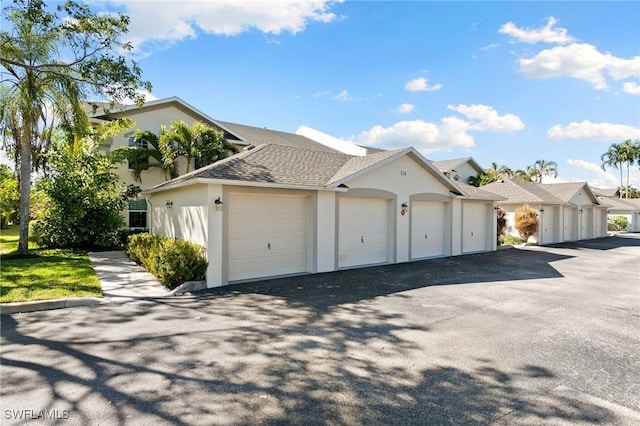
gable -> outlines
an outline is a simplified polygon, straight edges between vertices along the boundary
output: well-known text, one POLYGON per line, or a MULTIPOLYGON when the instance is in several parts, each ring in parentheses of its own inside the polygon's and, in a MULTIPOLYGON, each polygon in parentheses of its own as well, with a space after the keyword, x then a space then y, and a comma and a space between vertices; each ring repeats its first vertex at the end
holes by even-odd
POLYGON ((576 205, 581 206, 594 204, 593 200, 586 190, 586 187, 582 187, 570 198, 569 202, 576 205))
POLYGON ((372 188, 379 189, 395 193, 403 192, 412 194, 421 193, 436 193, 449 196, 451 189, 442 182, 422 165, 408 155, 403 155, 383 165, 347 181, 345 184, 350 188, 372 188))

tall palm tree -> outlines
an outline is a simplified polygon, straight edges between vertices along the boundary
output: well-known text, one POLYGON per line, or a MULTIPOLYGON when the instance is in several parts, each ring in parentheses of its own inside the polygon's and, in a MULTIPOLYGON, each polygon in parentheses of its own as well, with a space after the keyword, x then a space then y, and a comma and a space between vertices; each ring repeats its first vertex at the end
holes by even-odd
POLYGON ((541 160, 537 160, 533 167, 536 171, 535 175, 539 183, 542 183, 543 177, 548 176, 556 178, 558 174, 558 165, 556 162, 552 161, 541 160))
POLYGON ((627 174, 626 179, 625 198, 629 198, 630 176, 630 168, 634 163, 636 159, 636 155, 634 143, 629 139, 627 139, 617 146, 619 159, 621 163, 626 163, 626 170, 627 174))
POLYGON ((540 180, 539 170, 532 166, 527 166, 527 169, 517 169, 514 173, 514 178, 517 180, 531 182, 539 182, 540 180))
POLYGON ((187 161, 185 173, 191 172, 191 165, 196 169, 212 163, 221 159, 225 158, 232 153, 236 153, 237 149, 223 138, 223 133, 210 127, 203 123, 197 121, 190 127, 183 121, 177 120, 172 122, 170 128, 163 126, 159 140, 160 147, 165 159, 170 158, 172 155, 185 157, 187 161))
POLYGON ((602 169, 606 170, 607 167, 612 167, 620 170, 620 187, 619 198, 622 198, 623 177, 622 172, 622 160, 620 156, 619 146, 616 144, 612 144, 609 148, 601 157, 602 165, 602 169))

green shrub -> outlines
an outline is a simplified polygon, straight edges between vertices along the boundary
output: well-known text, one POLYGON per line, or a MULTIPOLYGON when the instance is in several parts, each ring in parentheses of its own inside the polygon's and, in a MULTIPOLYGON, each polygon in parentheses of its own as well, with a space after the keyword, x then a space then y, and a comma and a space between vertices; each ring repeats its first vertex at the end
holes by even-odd
POLYGON ((153 253, 157 253, 157 247, 160 243, 163 237, 154 234, 144 233, 135 234, 128 237, 128 241, 126 247, 126 253, 132 261, 148 269, 147 265, 153 253))
POLYGON ((629 231, 629 222, 626 216, 614 216, 612 217, 608 217, 607 227, 608 231, 629 231))
POLYGON ((524 243, 525 241, 521 238, 517 236, 507 235, 500 235, 499 238, 500 245, 519 245, 524 243))
POLYGON ((209 263, 203 255, 203 247, 185 240, 177 241, 169 238, 151 234, 145 233, 130 236, 127 248, 127 253, 131 260, 140 264, 151 273, 165 286, 172 289, 187 281, 203 280, 209 263))

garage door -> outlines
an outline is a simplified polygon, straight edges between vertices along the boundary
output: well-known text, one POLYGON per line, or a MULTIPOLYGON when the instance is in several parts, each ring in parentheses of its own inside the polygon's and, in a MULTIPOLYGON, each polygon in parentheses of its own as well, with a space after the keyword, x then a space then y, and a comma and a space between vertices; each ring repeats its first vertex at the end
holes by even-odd
POLYGON ((487 247, 487 228, 488 224, 487 217, 487 207, 485 204, 473 203, 463 203, 463 253, 469 253, 473 252, 486 251, 487 247))
POLYGON ((440 202, 416 201, 411 204, 411 258, 415 259, 445 255, 445 203, 440 202))
POLYGON ((563 241, 570 241, 574 240, 573 229, 573 223, 574 209, 570 208, 564 208, 564 224, 563 241))
POLYGON ((581 221, 582 226, 581 239, 589 239, 593 238, 593 229, 594 225, 593 216, 593 208, 585 208, 582 213, 582 223, 581 221))
POLYGON ((554 237, 555 219, 556 209, 553 207, 545 207, 543 214, 542 221, 543 225, 542 234, 542 244, 547 244, 555 242, 554 237))
POLYGON ((388 262, 387 248, 388 238, 388 201, 383 199, 342 198, 339 202, 339 267, 348 267, 380 263, 388 262))
POLYGON ((233 281, 305 272, 307 268, 307 199, 303 197, 262 195, 231 194, 229 198, 228 241, 228 280, 233 281))

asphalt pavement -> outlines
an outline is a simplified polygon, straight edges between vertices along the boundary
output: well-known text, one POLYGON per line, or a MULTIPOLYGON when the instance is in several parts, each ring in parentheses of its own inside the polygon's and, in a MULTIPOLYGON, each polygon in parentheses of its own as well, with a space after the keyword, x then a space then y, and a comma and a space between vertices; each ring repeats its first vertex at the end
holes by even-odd
POLYGON ((640 234, 625 235, 546 247, 534 247, 243 284, 172 298, 132 298, 123 302, 1 316, 0 424, 137 425, 315 424, 330 425, 538 425, 640 424, 640 234))

